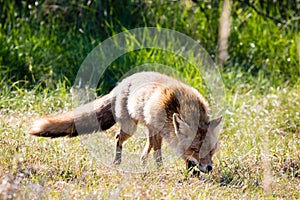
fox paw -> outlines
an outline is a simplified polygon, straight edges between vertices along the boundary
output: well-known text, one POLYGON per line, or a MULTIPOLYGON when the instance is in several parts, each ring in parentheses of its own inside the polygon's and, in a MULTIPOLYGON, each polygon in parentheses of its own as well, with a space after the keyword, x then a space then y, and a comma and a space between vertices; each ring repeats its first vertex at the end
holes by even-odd
POLYGON ((121 159, 119 158, 115 158, 114 162, 113 160, 113 165, 120 165, 121 161, 121 159))

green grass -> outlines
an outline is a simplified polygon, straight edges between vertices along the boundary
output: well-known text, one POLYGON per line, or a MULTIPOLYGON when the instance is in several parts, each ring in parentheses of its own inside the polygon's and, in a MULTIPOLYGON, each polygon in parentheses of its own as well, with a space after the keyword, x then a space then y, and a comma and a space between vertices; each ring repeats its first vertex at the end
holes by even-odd
MULTIPOLYGON (((148 27, 167 28, 178 31, 187 35, 200 43, 217 62, 218 54, 219 20, 222 2, 218 0, 207 0, 196 3, 189 1, 163 1, 159 0, 147 1, 139 1, 131 0, 121 3, 115 0, 108 0, 104 2, 77 0, 27 1, 12 1, 0 0, 0 77, 15 81, 22 80, 29 81, 33 85, 44 81, 46 85, 54 84, 65 75, 72 83, 81 64, 88 53, 102 41, 125 30, 142 27, 148 27)), ((279 1, 262 6, 260 1, 252 1, 261 11, 288 22, 284 24, 276 22, 258 14, 252 9, 239 1, 233 1, 232 6, 232 24, 229 41, 229 58, 225 65, 230 68, 234 67, 245 71, 249 71, 253 74, 262 73, 268 75, 274 85, 278 86, 288 81, 292 84, 295 84, 300 73, 297 50, 297 40, 299 40, 299 19, 296 10, 300 8, 291 7, 288 1, 284 1, 287 7, 280 5, 279 1)))
MULTIPOLYGON (((139 198, 164 199, 220 199, 242 199, 274 198, 299 199, 300 169, 300 122, 299 106, 300 102, 300 85, 277 88, 269 87, 264 78, 257 83, 248 81, 240 73, 240 82, 233 87, 229 84, 232 79, 228 78, 233 76, 237 79, 236 74, 226 72, 224 79, 227 89, 226 101, 227 109, 223 131, 220 137, 221 147, 214 160, 215 167, 212 173, 208 175, 202 174, 199 179, 194 177, 186 177, 184 163, 179 159, 171 166, 162 170, 139 174, 132 174, 121 172, 109 167, 105 167, 93 159, 86 148, 82 144, 79 138, 46 139, 33 137, 27 134, 29 127, 33 120, 44 114, 60 113, 71 108, 71 95, 67 86, 62 82, 55 88, 47 90, 40 86, 36 86, 33 91, 4 84, 0 91, 1 95, 0 128, 0 197, 18 199, 106 199, 112 197, 123 199, 139 198)), ((117 126, 102 134, 113 135, 117 132, 117 126)), ((132 148, 130 142, 123 147, 132 148)))

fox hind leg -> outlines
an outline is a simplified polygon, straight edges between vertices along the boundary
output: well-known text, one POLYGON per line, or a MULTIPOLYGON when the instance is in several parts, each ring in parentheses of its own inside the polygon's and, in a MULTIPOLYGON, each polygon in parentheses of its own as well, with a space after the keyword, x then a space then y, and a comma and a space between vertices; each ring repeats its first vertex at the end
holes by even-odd
POLYGON ((116 137, 117 141, 116 146, 115 158, 114 159, 113 164, 117 165, 121 163, 122 155, 122 146, 125 141, 132 136, 135 131, 136 131, 136 126, 137 128, 136 122, 132 121, 128 121, 127 120, 126 125, 123 123, 121 123, 121 128, 120 132, 116 137))

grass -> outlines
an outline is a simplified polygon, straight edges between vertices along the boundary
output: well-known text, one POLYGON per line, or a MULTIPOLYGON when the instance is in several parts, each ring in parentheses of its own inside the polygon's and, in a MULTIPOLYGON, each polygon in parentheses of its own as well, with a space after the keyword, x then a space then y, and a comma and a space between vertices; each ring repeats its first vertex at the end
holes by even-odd
MULTIPOLYGON (((198 3, 191 1, 128 1, 116 4, 114 0, 102 2, 86 1, 37 1, 33 4, 26 1, 0 1, 0 92, 0 199, 176 199, 300 199, 300 131, 299 32, 299 22, 297 14, 288 9, 282 10, 282 6, 275 3, 265 9, 256 2, 255 4, 261 10, 288 21, 284 24, 277 23, 258 14, 254 10, 238 1, 232 2, 232 26, 229 41, 229 58, 222 73, 226 89, 226 101, 227 105, 223 131, 220 137, 221 147, 214 159, 215 168, 210 175, 201 174, 200 178, 187 176, 183 162, 178 158, 168 167, 159 171, 136 174, 124 173, 102 164, 91 156, 89 151, 82 142, 84 138, 73 138, 49 139, 32 137, 27 134, 31 122, 42 115, 60 113, 72 108, 72 97, 70 89, 79 67, 87 54, 101 41, 124 30, 145 26, 169 28, 186 34, 201 44, 216 62, 218 51, 217 46, 220 9, 221 5, 220 1, 202 1, 198 3)), ((100 81, 98 93, 107 93, 122 75, 134 67, 157 63, 153 68, 160 69, 162 65, 170 66, 186 78, 187 82, 203 93, 206 91, 197 75, 186 61, 172 53, 149 49, 143 49, 125 54, 116 60, 100 81)), ((141 149, 144 143, 134 138, 123 147, 132 151, 141 149)), ((112 139, 119 128, 116 126, 110 130, 100 134, 112 139)), ((89 135, 91 141, 98 135, 89 135)), ((168 154, 164 151, 164 159, 168 154)))
MULTIPOLYGON (((143 27, 149 27, 166 28, 178 31, 187 35, 197 41, 205 48, 215 61, 217 61, 218 53, 219 20, 222 2, 217 0, 207 0, 196 3, 192 1, 163 1, 159 0, 147 1, 138 1, 132 0, 120 3, 113 0, 102 2, 80 0, 76 1, 72 0, 31 1, 12 1, 0 0, 0 76, 14 81, 26 80, 33 84, 44 82, 49 85, 48 80, 54 80, 51 84, 65 76, 73 82, 81 64, 90 51, 107 38, 126 30, 143 27)), ((229 41, 229 58, 225 65, 227 67, 234 67, 257 74, 261 70, 270 77, 272 82, 280 85, 288 80, 291 84, 295 84, 300 73, 297 50, 299 35, 299 17, 297 13, 300 4, 292 9, 290 1, 283 1, 286 7, 281 5, 281 1, 266 4, 260 1, 253 1, 256 7, 263 11, 288 23, 277 23, 257 13, 251 8, 240 1, 233 1, 232 6, 232 24, 229 41)))
MULTIPOLYGON (((186 176, 184 163, 179 159, 167 168, 161 170, 135 174, 121 172, 109 167, 105 167, 91 156, 87 148, 82 145, 81 138, 73 138, 49 139, 32 137, 27 134, 28 128, 34 119, 45 114, 59 113, 71 109, 71 95, 68 88, 64 82, 59 83, 57 88, 47 89, 37 85, 32 91, 21 87, 15 88, 19 85, 10 86, 4 83, 0 91, 1 95, 0 126, 0 197, 10 199, 133 199, 233 199, 264 199, 299 199, 300 169, 300 122, 299 106, 300 102, 300 85, 272 88, 264 78, 257 83, 248 79, 251 75, 228 73, 224 74, 224 81, 227 88, 227 108, 224 127, 220 137, 221 147, 214 159, 215 168, 210 175, 201 174, 200 178, 186 176), (241 78, 233 87, 232 80, 238 80, 237 76, 241 78)), ((103 134, 111 136, 117 132, 117 126, 103 134)), ((132 148, 130 142, 123 147, 132 148)))

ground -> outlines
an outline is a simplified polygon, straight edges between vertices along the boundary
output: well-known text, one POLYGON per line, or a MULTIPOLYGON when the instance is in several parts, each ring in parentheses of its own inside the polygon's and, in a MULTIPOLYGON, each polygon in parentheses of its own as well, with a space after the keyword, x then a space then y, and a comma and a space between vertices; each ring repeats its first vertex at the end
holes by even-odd
MULTIPOLYGON (((260 199, 264 198, 269 199, 299 199, 300 171, 300 110, 300 91, 298 87, 280 88, 269 88, 267 93, 252 85, 236 87, 226 95, 227 108, 224 118, 224 126, 220 137, 221 147, 214 159, 214 168, 211 174, 201 174, 199 178, 188 175, 185 170, 185 165, 183 161, 176 158, 172 164, 163 169, 142 173, 128 173, 119 171, 109 166, 105 166, 92 157, 88 149, 83 145, 81 137, 73 138, 48 139, 35 137, 28 135, 28 129, 33 120, 44 114, 60 113, 71 108, 71 95, 66 87, 51 91, 37 92, 33 90, 8 90, 2 89, 2 95, 0 115, 0 197, 6 199, 141 199, 260 199)), ((100 133, 112 138, 118 130, 118 125, 104 133, 100 133)), ((135 149, 134 142, 129 142, 123 148, 135 149)))

